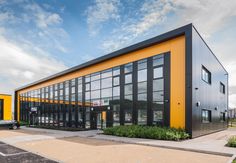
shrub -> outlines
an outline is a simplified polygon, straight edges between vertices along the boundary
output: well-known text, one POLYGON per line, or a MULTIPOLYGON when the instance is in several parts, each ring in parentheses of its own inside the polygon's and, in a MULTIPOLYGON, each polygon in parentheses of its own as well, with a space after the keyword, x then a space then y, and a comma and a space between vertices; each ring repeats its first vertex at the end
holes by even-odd
POLYGON ((227 143, 226 146, 231 147, 236 147, 236 136, 233 136, 229 138, 227 143))
POLYGON ((172 140, 177 141, 189 138, 189 134, 187 133, 182 129, 178 129, 165 127, 153 126, 145 126, 135 125, 131 125, 129 126, 117 126, 104 129, 104 134, 108 135, 112 135, 124 137, 137 138, 157 139, 160 140, 172 140))

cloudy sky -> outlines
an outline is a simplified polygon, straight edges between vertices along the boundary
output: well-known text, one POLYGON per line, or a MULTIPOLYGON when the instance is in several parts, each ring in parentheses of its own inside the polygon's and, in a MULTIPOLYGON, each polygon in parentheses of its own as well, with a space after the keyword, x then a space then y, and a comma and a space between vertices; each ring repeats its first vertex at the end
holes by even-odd
POLYGON ((230 97, 230 107, 236 107, 236 56, 234 52, 236 51, 236 0, 229 0, 225 1, 219 0, 127 0, 125 1, 119 0, 37 0, 0 0, 0 92, 3 93, 13 94, 14 89, 23 85, 92 59, 101 56, 110 52, 147 39, 189 23, 193 23, 215 54, 222 62, 229 73, 230 97))

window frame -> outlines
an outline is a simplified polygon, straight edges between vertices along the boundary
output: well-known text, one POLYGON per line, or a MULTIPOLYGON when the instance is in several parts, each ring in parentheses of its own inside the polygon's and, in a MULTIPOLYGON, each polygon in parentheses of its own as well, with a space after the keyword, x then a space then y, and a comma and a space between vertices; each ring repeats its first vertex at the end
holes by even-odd
POLYGON ((220 81, 220 92, 223 94, 225 94, 225 85, 221 82, 220 81), (224 89, 221 90, 222 87, 224 89))
POLYGON ((201 73, 201 79, 206 83, 210 85, 211 85, 212 81, 212 75, 210 71, 204 66, 202 64, 201 73), (207 73, 208 75, 208 80, 205 80, 204 76, 203 71, 207 73))

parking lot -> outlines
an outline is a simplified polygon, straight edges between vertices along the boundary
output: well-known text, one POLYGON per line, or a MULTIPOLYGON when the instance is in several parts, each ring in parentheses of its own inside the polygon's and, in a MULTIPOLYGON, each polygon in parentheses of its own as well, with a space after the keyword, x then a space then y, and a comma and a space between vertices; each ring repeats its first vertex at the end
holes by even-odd
POLYGON ((33 163, 37 162, 44 163, 56 163, 56 161, 50 160, 46 158, 40 156, 32 153, 15 147, 4 143, 2 142, 0 142, 0 162, 3 163, 33 163))

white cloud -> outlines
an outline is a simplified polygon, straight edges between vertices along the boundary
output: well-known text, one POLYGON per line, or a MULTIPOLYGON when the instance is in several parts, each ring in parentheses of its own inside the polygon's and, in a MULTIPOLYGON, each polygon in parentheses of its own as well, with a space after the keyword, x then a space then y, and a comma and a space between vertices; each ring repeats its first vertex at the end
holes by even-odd
POLYGON ((228 1, 217 0, 211 1, 213 0, 187 0, 189 1, 183 0, 172 0, 175 10, 175 14, 176 14, 178 19, 177 19, 175 23, 173 23, 176 27, 176 23, 180 25, 188 23, 194 23, 204 36, 208 36, 209 37, 210 35, 226 26, 231 19, 232 17, 236 16, 236 1, 234 0, 226 0, 228 1))
POLYGON ((0 80, 4 81, 5 82, 1 82, 0 92, 2 93, 6 93, 13 94, 14 89, 18 87, 37 80, 65 69, 67 68, 63 63, 56 60, 48 56, 37 55, 25 52, 21 47, 12 43, 8 41, 2 37, 0 37, 0 47, 1 51, 0 56, 0 80))
POLYGON ((113 32, 112 37, 105 40, 102 46, 103 49, 107 52, 113 51, 125 46, 126 46, 131 43, 138 37, 143 36, 147 32, 161 23, 166 19, 168 13, 169 14, 173 9, 173 7, 171 2, 167 0, 146 0, 148 1, 144 1, 143 5, 141 7, 138 12, 139 12, 140 18, 136 18, 136 17, 132 18, 129 20, 124 22, 118 29, 113 32))
POLYGON ((25 9, 32 13, 31 17, 28 17, 28 19, 32 19, 32 21, 35 21, 36 25, 40 28, 46 28, 51 25, 57 25, 61 23, 62 23, 63 20, 58 14, 49 12, 45 10, 37 4, 35 3, 32 3, 25 5, 25 9))
POLYGON ((120 3, 120 1, 118 0, 96 0, 94 5, 93 5, 89 7, 88 8, 86 12, 87 16, 87 22, 89 29, 90 34, 95 36, 101 27, 102 26, 101 23, 103 23, 109 20, 115 19, 116 20, 120 17, 118 13, 118 7, 120 3))

